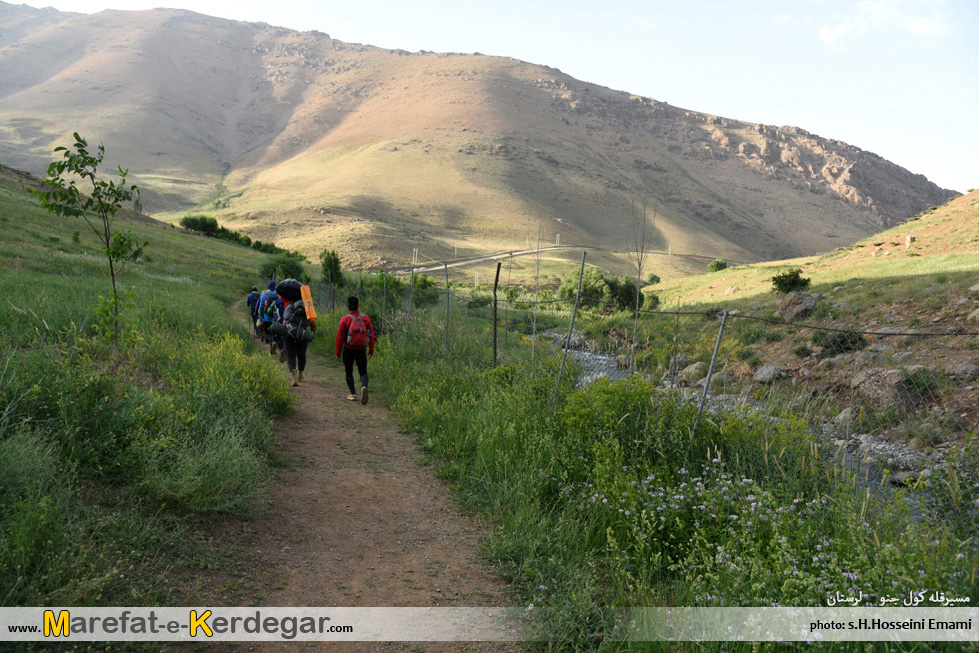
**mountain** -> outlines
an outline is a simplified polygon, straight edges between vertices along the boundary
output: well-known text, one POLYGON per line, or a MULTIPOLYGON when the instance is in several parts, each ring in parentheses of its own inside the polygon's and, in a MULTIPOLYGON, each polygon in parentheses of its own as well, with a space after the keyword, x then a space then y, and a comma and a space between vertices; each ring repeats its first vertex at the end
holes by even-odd
POLYGON ((869 152, 792 127, 773 127, 699 113, 574 79, 556 69, 501 57, 395 51, 337 41, 324 34, 214 18, 183 10, 105 11, 88 16, 0 3, 0 161, 36 173, 43 172, 56 145, 68 145, 73 131, 106 146, 108 163, 126 166, 142 189, 145 209, 175 217, 202 205, 232 229, 314 255, 327 246, 342 249, 348 262, 369 267, 404 263, 416 247, 428 258, 450 258, 457 253, 521 248, 537 242, 584 245, 600 253, 595 260, 610 269, 627 267, 628 250, 635 249, 633 226, 646 204, 655 250, 748 262, 825 252, 894 225, 956 194, 869 152))

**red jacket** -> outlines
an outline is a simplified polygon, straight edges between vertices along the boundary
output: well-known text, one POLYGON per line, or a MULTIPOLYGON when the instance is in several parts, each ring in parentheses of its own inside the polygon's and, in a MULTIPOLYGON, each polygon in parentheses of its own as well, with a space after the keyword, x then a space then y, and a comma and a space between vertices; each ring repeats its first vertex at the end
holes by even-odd
MULTIPOLYGON (((345 345, 349 327, 352 320, 351 315, 357 316, 361 315, 360 311, 351 311, 351 313, 343 317, 338 326, 336 342, 336 356, 340 356, 345 345)), ((363 313, 363 320, 368 332, 368 352, 372 355, 374 350, 375 336, 373 327, 369 317, 363 313)))

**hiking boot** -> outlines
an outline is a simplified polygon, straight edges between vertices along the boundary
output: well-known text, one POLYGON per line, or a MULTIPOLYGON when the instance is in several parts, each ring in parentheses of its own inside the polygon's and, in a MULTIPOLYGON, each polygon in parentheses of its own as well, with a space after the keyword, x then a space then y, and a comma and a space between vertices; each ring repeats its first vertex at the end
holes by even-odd
POLYGON ((277 352, 278 348, 277 344, 273 342, 271 345, 270 351, 270 355, 274 356, 277 352))
POLYGON ((285 362, 286 358, 286 353, 283 348, 279 352, 279 362, 285 362))
POLYGON ((304 379, 304 375, 303 371, 298 371, 298 379, 301 383, 304 379))
POLYGON ((291 371, 292 381, 292 387, 298 387, 300 379, 300 373, 295 370, 291 371))
POLYGON ((356 401, 358 398, 356 394, 351 394, 347 396, 347 399, 351 401, 356 401))
POLYGON ((360 400, 362 405, 366 405, 369 400, 369 390, 367 386, 363 386, 361 392, 361 396, 360 400))

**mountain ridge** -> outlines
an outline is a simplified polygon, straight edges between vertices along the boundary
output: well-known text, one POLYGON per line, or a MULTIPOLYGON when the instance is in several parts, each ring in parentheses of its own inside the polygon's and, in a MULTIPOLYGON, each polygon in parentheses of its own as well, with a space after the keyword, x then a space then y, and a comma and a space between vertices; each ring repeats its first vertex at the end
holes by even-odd
POLYGON ((327 246, 349 249, 352 261, 367 268, 402 260, 419 244, 441 256, 461 246, 479 250, 508 249, 540 235, 548 242, 582 243, 622 252, 602 262, 608 268, 625 267, 644 197, 653 220, 655 249, 703 253, 738 260, 765 260, 828 251, 895 224, 956 195, 876 155, 796 127, 777 128, 697 112, 577 80, 551 67, 477 54, 407 52, 341 42, 324 34, 214 18, 186 10, 106 11, 91 15, 29 10, 0 2, 0 160, 38 174, 72 130, 105 144, 111 163, 122 162, 142 188, 148 210, 173 214, 206 204, 231 228, 314 255, 327 246))

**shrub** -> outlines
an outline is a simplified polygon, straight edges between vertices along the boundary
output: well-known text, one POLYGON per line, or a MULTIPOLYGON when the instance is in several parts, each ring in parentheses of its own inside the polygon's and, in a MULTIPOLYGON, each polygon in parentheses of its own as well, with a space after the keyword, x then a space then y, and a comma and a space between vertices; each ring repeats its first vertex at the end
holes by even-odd
POLYGON ((820 357, 825 358, 852 351, 863 349, 868 346, 868 342, 861 334, 850 331, 835 331, 815 330, 812 335, 812 340, 815 345, 822 347, 820 357))
POLYGON ((647 283, 651 285, 655 285, 661 283, 661 278, 657 275, 651 272, 647 277, 647 283))
POLYGON ((803 292, 809 289, 811 280, 801 276, 801 269, 792 269, 776 275, 772 277, 773 286, 776 291, 782 294, 787 294, 790 292, 803 292))
POLYGON ((718 258, 710 262, 707 267, 708 272, 717 272, 725 269, 728 267, 726 261, 723 259, 718 258))
POLYGON ((265 279, 271 279, 273 275, 278 274, 280 279, 291 278, 302 280, 306 278, 306 273, 299 259, 290 254, 280 254, 269 255, 260 266, 258 272, 260 278, 265 279))

